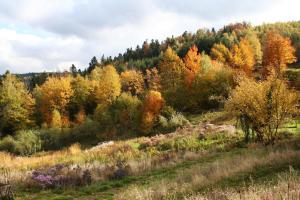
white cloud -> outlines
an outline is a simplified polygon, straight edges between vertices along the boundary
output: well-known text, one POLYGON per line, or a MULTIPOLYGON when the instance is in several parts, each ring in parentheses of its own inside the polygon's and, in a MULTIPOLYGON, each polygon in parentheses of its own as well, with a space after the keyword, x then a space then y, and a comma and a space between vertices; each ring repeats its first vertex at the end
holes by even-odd
POLYGON ((134 47, 145 40, 156 39, 163 40, 168 36, 181 34, 185 30, 195 32, 198 28, 209 27, 219 27, 230 22, 247 21, 255 24, 266 22, 293 20, 300 20, 300 14, 297 9, 300 4, 297 0, 247 0, 243 1, 237 0, 228 1, 224 0, 166 0, 162 1, 154 0, 113 0, 109 1, 101 0, 26 0, 0 0, 0 74, 8 69, 14 72, 24 72, 67 69, 73 63, 82 68, 87 66, 91 57, 95 55, 99 58, 102 54, 115 56, 118 52, 123 52, 129 47, 134 47))

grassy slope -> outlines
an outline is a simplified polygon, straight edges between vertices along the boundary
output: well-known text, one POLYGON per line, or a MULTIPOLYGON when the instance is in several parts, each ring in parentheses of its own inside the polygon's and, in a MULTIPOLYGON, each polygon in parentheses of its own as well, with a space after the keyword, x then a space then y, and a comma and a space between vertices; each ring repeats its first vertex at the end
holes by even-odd
MULTIPOLYGON (((115 194, 121 193, 129 187, 127 186, 136 185, 141 186, 146 188, 163 180, 171 182, 173 180, 180 174, 195 166, 206 168, 210 166, 212 162, 219 160, 223 160, 226 158, 233 158, 237 156, 264 155, 268 151, 264 149, 250 149, 240 148, 227 152, 215 153, 204 157, 198 160, 188 161, 175 165, 175 166, 154 170, 146 174, 139 176, 133 176, 127 177, 121 180, 109 181, 99 184, 95 184, 74 190, 68 190, 64 191, 60 190, 30 191, 24 191, 17 194, 17 199, 33 199, 31 200, 40 199, 50 200, 84 199, 88 200, 101 199, 112 199, 115 194)), ((221 187, 237 187, 245 183, 251 179, 258 183, 264 181, 272 182, 277 173, 287 171, 289 170, 289 166, 293 166, 293 169, 300 170, 300 158, 290 162, 284 162, 279 165, 264 165, 249 171, 240 172, 235 174, 235 176, 225 177, 220 180, 204 186, 205 187, 199 187, 198 191, 203 192, 212 188, 221 187)))
MULTIPOLYGON (((299 140, 295 138, 295 141, 286 141, 277 147, 271 147, 267 148, 263 147, 239 148, 234 148, 229 151, 219 152, 214 152, 197 159, 177 163, 171 166, 153 170, 142 175, 126 177, 120 180, 108 181, 100 183, 96 183, 86 187, 63 190, 20 190, 16 192, 16 199, 29 200, 60 200, 83 199, 87 200, 106 199, 113 199, 122 197, 122 193, 130 192, 133 186, 138 188, 147 189, 165 182, 176 182, 178 178, 184 174, 192 176, 191 169, 195 168, 207 169, 211 167, 217 162, 221 162, 225 160, 233 161, 238 158, 245 157, 262 157, 276 150, 286 150, 286 146, 291 146, 296 153, 300 153, 299 146, 299 140)), ((248 182, 253 181, 257 184, 265 184, 265 182, 273 183, 276 178, 278 173, 288 171, 290 166, 300 171, 300 156, 296 159, 283 161, 278 164, 266 163, 254 168, 242 170, 235 172, 229 176, 224 176, 219 179, 211 181, 206 184, 196 187, 195 192, 206 192, 214 188, 233 188, 241 186, 248 182)), ((300 129, 299 124, 287 124, 285 130, 296 133, 300 133, 300 129)), ((200 119, 195 116, 191 118, 196 122, 204 120, 202 116, 200 119)), ((178 194, 177 199, 183 198, 183 194, 178 194)), ((205 119, 208 118, 210 122, 212 118, 209 114, 205 119)))

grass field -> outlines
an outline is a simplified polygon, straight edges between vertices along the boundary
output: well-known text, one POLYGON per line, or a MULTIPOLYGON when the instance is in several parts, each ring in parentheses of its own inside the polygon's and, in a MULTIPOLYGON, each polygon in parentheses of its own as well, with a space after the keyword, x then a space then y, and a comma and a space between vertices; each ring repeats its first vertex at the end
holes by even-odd
POLYGON ((123 141, 116 142, 111 147, 95 149, 83 150, 76 145, 64 150, 57 152, 39 154, 31 157, 11 157, 4 162, 3 168, 15 167, 11 170, 11 177, 16 177, 14 191, 16 199, 33 200, 75 200, 117 199, 121 200, 136 199, 142 200, 167 199, 184 199, 188 200, 207 199, 240 199, 243 194, 246 199, 264 199, 266 195, 277 199, 288 191, 291 195, 300 195, 300 191, 295 187, 300 185, 300 125, 298 120, 291 121, 283 126, 280 130, 284 135, 272 146, 265 146, 256 143, 244 144, 242 135, 237 129, 233 135, 226 131, 219 132, 218 129, 207 129, 205 133, 205 139, 199 139, 199 134, 206 122, 217 124, 225 124, 229 126, 235 122, 221 112, 217 113, 210 113, 200 116, 190 116, 191 126, 187 127, 170 134, 150 137, 144 137, 123 141), (85 186, 73 186, 49 188, 35 187, 27 174, 33 169, 46 168, 58 163, 72 166, 77 164, 82 168, 87 168, 91 170, 93 175, 93 181, 91 185, 85 186), (105 168, 121 159, 130 167, 130 171, 124 176, 120 178, 110 178, 109 174, 116 168, 105 168))

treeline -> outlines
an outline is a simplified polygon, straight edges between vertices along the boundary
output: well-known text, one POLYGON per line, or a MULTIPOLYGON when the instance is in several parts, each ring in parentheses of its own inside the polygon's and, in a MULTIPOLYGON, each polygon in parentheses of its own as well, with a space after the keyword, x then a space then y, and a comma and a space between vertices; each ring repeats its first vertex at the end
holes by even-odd
MULTIPOLYGON (((172 36, 161 42, 157 40, 145 41, 140 45, 138 45, 134 48, 128 48, 125 53, 119 55, 113 58, 111 57, 104 57, 103 55, 99 61, 94 56, 87 70, 88 73, 93 69, 95 65, 102 65, 113 64, 120 71, 134 68, 145 72, 145 70, 157 65, 159 61, 158 57, 170 46, 181 58, 183 58, 191 46, 196 45, 199 51, 209 55, 214 44, 222 43, 228 48, 230 48, 239 41, 241 37, 246 37, 251 40, 251 45, 253 45, 257 42, 253 35, 256 35, 260 43, 264 43, 266 32, 275 31, 279 33, 283 36, 291 39, 292 46, 295 47, 297 60, 300 60, 300 21, 294 22, 266 24, 253 27, 250 23, 238 23, 225 26, 217 31, 213 28, 212 30, 206 29, 200 29, 195 33, 184 32, 183 34, 177 37, 172 36)), ((261 61, 261 57, 262 55, 258 48, 255 50, 257 61, 261 61)))
MULTIPOLYGON (((285 72, 287 65, 296 62, 296 50, 290 38, 277 31, 272 30, 261 35, 248 24, 236 24, 225 27, 217 33, 213 31, 199 32, 195 35, 187 34, 168 43, 152 45, 148 59, 157 59, 157 64, 144 68, 127 66, 120 68, 119 61, 115 59, 109 62, 104 59, 99 64, 96 58, 92 59, 89 69, 79 73, 74 65, 69 72, 34 77, 37 83, 33 86, 33 79, 26 84, 22 79, 9 73, 3 75, 0 86, 0 130, 2 136, 9 135, 0 142, 0 149, 18 153, 27 152, 31 153, 39 149, 49 149, 58 148, 69 143, 86 141, 92 143, 100 140, 170 131, 189 122, 178 111, 193 113, 223 107, 230 94, 231 90, 237 86, 242 88, 244 80, 277 82, 284 79, 285 72), (208 34, 214 39, 218 35, 222 35, 219 40, 209 43, 202 43, 201 49, 198 48, 199 44, 187 45, 187 51, 183 50, 183 44, 187 44, 197 38, 201 41, 207 41, 208 34), (166 46, 162 54, 158 49, 166 46), (40 147, 33 150, 27 150, 34 147, 40 147), (36 131, 23 131, 30 129, 36 131), (200 40, 201 36, 206 39, 200 40), (182 40, 186 42, 179 43, 182 40)), ((251 102, 242 102, 247 97, 241 92, 244 96, 231 97, 231 104, 227 104, 238 118, 246 125, 245 132, 251 130, 265 133, 266 123, 265 119, 272 119, 267 115, 261 122, 259 129, 255 123, 255 115, 248 115, 249 110, 240 113, 245 107, 249 107, 251 102), (242 109, 238 105, 245 105, 242 109)), ((273 84, 264 84, 266 97, 273 99, 273 84)), ((296 103, 293 94, 289 101, 279 108, 292 107, 296 103)), ((288 115, 290 110, 286 109, 280 122, 288 115)), ((122 59, 133 58, 127 53, 122 59)), ((267 104, 265 109, 268 114, 268 109, 274 109, 267 104)), ((261 104, 268 101, 263 95, 261 104)), ((287 91, 286 87, 277 91, 287 91)))

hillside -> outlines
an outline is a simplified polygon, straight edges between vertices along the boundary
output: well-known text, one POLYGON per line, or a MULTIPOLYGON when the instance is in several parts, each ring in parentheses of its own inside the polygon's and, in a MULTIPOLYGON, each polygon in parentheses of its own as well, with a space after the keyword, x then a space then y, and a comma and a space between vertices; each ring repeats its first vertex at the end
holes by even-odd
MULTIPOLYGON (((20 182, 15 189, 16 199, 46 199, 144 199, 218 199, 222 198, 239 199, 241 195, 245 199, 278 198, 282 195, 286 198, 297 198, 299 194, 299 184, 300 156, 299 145, 300 135, 299 121, 284 125, 280 131, 287 131, 288 135, 278 141, 276 145, 266 148, 258 143, 248 145, 243 143, 242 135, 236 134, 229 121, 220 120, 224 114, 215 113, 204 116, 193 117, 192 124, 171 134, 139 138, 118 142, 112 142, 104 143, 91 149, 81 150, 79 146, 74 145, 67 149, 62 151, 21 158, 12 158, 5 154, 1 155, 5 167, 9 172, 11 179, 16 181, 20 178, 27 181, 20 182), (26 169, 31 169, 32 175, 37 168, 40 174, 47 173, 54 179, 66 174, 80 176, 85 170, 89 170, 97 181, 88 186, 80 187, 67 184, 75 184, 74 180, 63 179, 59 184, 65 184, 64 189, 24 189, 33 184, 38 184, 30 181, 30 175, 26 169), (60 169, 56 169, 55 173, 48 170, 59 165, 64 167, 60 169), (110 164, 113 160, 120 162, 115 168, 110 164), (210 123, 226 124, 226 126, 214 125, 210 123), (13 170, 8 167, 14 166, 13 170)), ((40 178, 39 187, 51 188, 55 181, 49 182, 40 178)))

